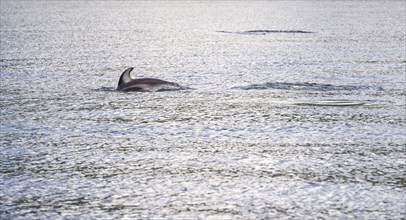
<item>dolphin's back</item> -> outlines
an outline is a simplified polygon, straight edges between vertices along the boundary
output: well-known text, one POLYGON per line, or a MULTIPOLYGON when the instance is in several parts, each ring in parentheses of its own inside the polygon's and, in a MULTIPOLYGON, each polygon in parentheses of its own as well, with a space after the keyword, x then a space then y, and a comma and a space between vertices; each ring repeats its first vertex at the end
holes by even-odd
POLYGON ((174 86, 179 87, 179 85, 175 83, 170 82, 158 79, 150 78, 143 78, 139 79, 132 79, 130 82, 126 83, 119 84, 117 90, 122 91, 146 91, 153 90, 153 88, 163 87, 168 86, 174 86))
POLYGON ((172 85, 177 83, 174 83, 158 79, 150 78, 141 78, 139 79, 134 79, 128 84, 149 84, 153 85, 166 84, 170 84, 172 85))

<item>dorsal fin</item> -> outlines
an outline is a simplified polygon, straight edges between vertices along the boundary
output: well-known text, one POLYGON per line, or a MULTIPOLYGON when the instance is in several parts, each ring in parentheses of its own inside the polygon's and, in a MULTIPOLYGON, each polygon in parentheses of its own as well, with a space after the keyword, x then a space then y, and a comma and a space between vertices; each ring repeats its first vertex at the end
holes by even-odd
POLYGON ((127 68, 122 74, 119 80, 118 85, 119 85, 123 83, 127 83, 131 81, 130 72, 131 74, 131 71, 135 68, 131 67, 129 68, 127 68))

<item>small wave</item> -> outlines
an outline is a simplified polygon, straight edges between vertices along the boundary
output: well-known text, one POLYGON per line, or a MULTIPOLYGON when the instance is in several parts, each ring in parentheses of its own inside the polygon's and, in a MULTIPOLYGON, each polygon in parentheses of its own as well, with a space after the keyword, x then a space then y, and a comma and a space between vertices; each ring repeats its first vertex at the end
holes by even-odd
POLYGON ((100 87, 102 88, 91 89, 92 91, 105 92, 109 92, 116 91, 116 88, 114 87, 100 87))
POLYGON ((378 88, 374 88, 370 86, 356 85, 358 86, 352 85, 338 85, 326 84, 310 83, 306 82, 302 83, 297 83, 275 82, 268 82, 270 83, 258 84, 254 84, 246 86, 243 86, 233 87, 234 89, 251 90, 265 90, 269 89, 288 90, 300 90, 323 91, 342 91, 365 90, 372 89, 377 90, 383 90, 383 88, 379 87, 378 88))
POLYGON ((354 61, 355 63, 366 64, 393 64, 402 63, 406 63, 406 61, 392 60, 365 60, 367 61, 362 60, 360 61, 354 61))
POLYGON ((315 101, 301 102, 297 102, 293 103, 294 105, 307 106, 326 106, 345 107, 356 106, 371 105, 367 102, 361 101, 343 100, 324 100, 320 101, 315 101))
POLYGON ((263 35, 277 33, 291 33, 296 34, 294 33, 302 34, 306 34, 315 33, 310 31, 296 30, 249 30, 247 31, 239 31, 235 32, 225 31, 219 31, 217 32, 224 33, 236 34, 251 35, 263 35))

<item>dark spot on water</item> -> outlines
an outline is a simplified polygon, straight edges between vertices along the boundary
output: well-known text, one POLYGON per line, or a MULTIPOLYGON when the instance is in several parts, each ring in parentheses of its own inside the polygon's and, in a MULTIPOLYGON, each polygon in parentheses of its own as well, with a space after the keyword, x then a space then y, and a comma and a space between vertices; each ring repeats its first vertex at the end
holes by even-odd
POLYGON ((246 31, 241 33, 259 33, 263 34, 272 33, 314 33, 314 32, 299 30, 249 30, 251 31, 246 31))

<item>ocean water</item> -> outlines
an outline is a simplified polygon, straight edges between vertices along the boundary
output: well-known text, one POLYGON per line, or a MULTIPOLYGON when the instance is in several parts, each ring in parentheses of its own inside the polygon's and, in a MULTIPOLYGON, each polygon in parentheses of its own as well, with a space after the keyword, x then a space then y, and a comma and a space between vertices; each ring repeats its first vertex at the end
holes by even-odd
POLYGON ((404 219, 406 214, 405 146, 406 142, 406 36, 406 1, 325 1, 0 1, 0 219, 404 219), (132 78, 152 77, 178 83, 187 89, 128 93, 116 91, 119 76, 127 67, 134 67, 132 78))

